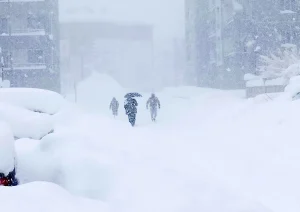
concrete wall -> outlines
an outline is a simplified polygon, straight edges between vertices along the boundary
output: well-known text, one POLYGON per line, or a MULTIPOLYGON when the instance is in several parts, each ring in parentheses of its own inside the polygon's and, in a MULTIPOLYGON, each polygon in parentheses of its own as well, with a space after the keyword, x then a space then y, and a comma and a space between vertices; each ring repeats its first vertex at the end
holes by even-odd
POLYGON ((284 92, 285 86, 283 85, 274 85, 272 86, 262 86, 250 87, 246 87, 246 98, 252 98, 257 96, 258 95, 268 93, 275 93, 284 92))

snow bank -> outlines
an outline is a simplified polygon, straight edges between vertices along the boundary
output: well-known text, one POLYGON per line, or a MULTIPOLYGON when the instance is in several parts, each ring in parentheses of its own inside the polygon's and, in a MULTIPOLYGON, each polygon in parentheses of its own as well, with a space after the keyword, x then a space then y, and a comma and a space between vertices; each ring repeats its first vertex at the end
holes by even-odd
POLYGON ((47 114, 33 112, 26 109, 2 102, 0 100, 0 119, 6 121, 11 127, 14 136, 18 138, 30 138, 39 139, 51 132, 53 129, 53 120, 51 116, 47 114))
POLYGON ((264 80, 262 79, 257 79, 253 80, 250 80, 246 82, 246 87, 257 87, 264 86, 264 80))
POLYGON ((101 128, 106 131, 110 131, 104 127, 102 117, 94 120, 83 116, 77 116, 76 119, 70 119, 67 125, 62 125, 52 134, 39 141, 28 139, 20 139, 16 141, 16 146, 19 164, 18 177, 22 183, 37 181, 43 181, 52 182, 62 186, 73 194, 95 199, 105 200, 108 197, 114 176, 113 172, 114 166, 114 158, 111 152, 99 145, 110 138, 101 136, 101 128))
POLYGON ((90 77, 89 77, 78 85, 78 104, 91 111, 97 111, 101 110, 108 111, 109 109, 109 105, 113 97, 116 97, 120 103, 124 101, 124 96, 126 93, 126 89, 122 88, 113 78, 105 74, 101 74, 96 72, 93 72, 90 77))
POLYGON ((244 80, 246 81, 258 79, 261 79, 261 77, 250 73, 248 73, 244 75, 244 80))
POLYGON ((289 100, 297 99, 299 98, 300 88, 300 76, 296 76, 291 78, 289 84, 285 87, 285 91, 281 97, 280 99, 284 99, 289 100))
POLYGON ((227 91, 215 89, 207 88, 203 88, 188 86, 183 86, 181 87, 169 87, 162 89, 164 90, 158 93, 158 94, 163 96, 167 98, 170 97, 180 99, 190 99, 200 97, 202 98, 207 97, 211 99, 212 98, 219 98, 217 97, 223 98, 222 96, 230 97, 228 96, 230 96, 235 98, 236 96, 243 97, 244 95, 243 91, 241 90, 231 91, 227 91))
POLYGON ((15 151, 13 135, 10 128, 6 123, 2 122, 0 122, 0 173, 5 173, 3 174, 7 175, 14 169, 15 163, 15 151))
POLYGON ((293 77, 299 75, 300 75, 300 65, 298 62, 297 64, 293 64, 291 65, 285 70, 287 78, 288 77, 293 77))
POLYGON ((64 105, 65 101, 61 95, 52 91, 39 89, 27 88, 3 88, 1 89, 0 90, 0 102, 6 102, 29 109, 29 110, 41 112, 50 114, 54 114, 58 112, 62 107, 64 105))
POLYGON ((109 210, 106 205, 100 202, 76 197, 72 196, 67 192, 58 186, 54 184, 48 183, 36 182, 11 188, 5 187, 0 187, 0 191, 1 207, 3 211, 18 212, 25 210, 33 212, 42 212, 40 211, 49 212, 64 212, 68 211, 77 212, 87 211, 96 212, 104 212, 109 210))

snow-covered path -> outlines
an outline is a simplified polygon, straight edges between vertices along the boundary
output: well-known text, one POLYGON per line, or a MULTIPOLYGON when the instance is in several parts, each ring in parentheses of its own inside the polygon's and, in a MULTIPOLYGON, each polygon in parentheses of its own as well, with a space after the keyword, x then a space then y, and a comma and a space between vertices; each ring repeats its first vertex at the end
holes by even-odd
POLYGON ((193 93, 188 89, 179 94, 172 92, 164 92, 159 95, 162 103, 162 109, 159 114, 158 122, 154 124, 150 122, 149 113, 144 109, 146 98, 139 99, 140 104, 137 124, 137 128, 131 128, 126 121, 125 115, 121 113, 119 120, 115 120, 107 127, 102 126, 94 131, 100 131, 105 128, 102 138, 108 138, 112 141, 114 150, 118 158, 118 166, 122 172, 118 181, 122 182, 116 187, 120 194, 117 205, 129 211, 137 210, 174 211, 193 211, 198 210, 215 211, 219 209, 231 211, 233 207, 248 209, 252 207, 257 207, 256 211, 260 211, 261 204, 275 212, 286 211, 299 211, 300 185, 298 181, 300 174, 297 168, 300 161, 298 154, 300 146, 297 141, 297 121, 300 117, 291 111, 296 111, 299 104, 288 102, 274 102, 259 104, 243 99, 240 92, 220 91, 205 89, 195 89, 193 93), (244 206, 240 206, 243 196, 247 200, 244 206), (153 202, 153 208, 149 206, 153 202))
MULTIPOLYGON (((300 172, 297 167, 300 161, 298 135, 298 127, 300 101, 292 102, 278 99, 267 103, 244 99, 242 91, 224 91, 190 87, 170 88, 158 93, 162 106, 157 123, 151 122, 145 103, 150 94, 138 99, 139 103, 137 122, 137 126, 132 128, 127 121, 122 105, 126 89, 114 89, 116 85, 103 89, 103 84, 110 85, 107 80, 90 82, 79 89, 78 105, 68 107, 53 117, 54 133, 46 136, 42 140, 20 139, 17 143, 17 148, 20 178, 23 182, 42 181, 52 182, 62 186, 74 195, 95 199, 101 204, 91 211, 120 212, 194 212, 198 211, 219 212, 300 212, 300 184, 300 172), (113 119, 108 109, 109 102, 114 95, 121 102, 120 117, 113 119)), ((48 190, 53 187, 48 185, 48 190)))

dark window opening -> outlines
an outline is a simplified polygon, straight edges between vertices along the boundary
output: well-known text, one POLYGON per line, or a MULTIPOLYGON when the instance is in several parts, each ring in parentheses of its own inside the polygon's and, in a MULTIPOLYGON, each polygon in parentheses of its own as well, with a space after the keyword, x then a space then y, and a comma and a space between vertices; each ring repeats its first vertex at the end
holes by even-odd
POLYGON ((27 28, 30 29, 44 29, 44 17, 41 15, 34 15, 30 13, 29 15, 28 13, 27 20, 27 28))
POLYGON ((2 56, 1 54, 2 59, 1 57, 1 63, 4 63, 2 64, 1 65, 1 66, 4 65, 2 66, 6 68, 9 67, 10 56, 8 51, 6 50, 2 50, 2 56))
POLYGON ((44 54, 43 50, 28 50, 28 61, 29 63, 40 64, 44 63, 44 54))
POLYGON ((8 19, 6 18, 0 18, 0 34, 4 33, 8 33, 8 19))

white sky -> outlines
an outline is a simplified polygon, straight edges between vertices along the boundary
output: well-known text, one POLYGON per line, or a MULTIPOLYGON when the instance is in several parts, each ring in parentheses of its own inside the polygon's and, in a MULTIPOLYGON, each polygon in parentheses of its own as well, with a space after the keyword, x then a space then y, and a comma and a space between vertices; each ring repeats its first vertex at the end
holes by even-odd
POLYGON ((107 21, 134 22, 150 23, 155 25, 155 32, 156 36, 160 36, 168 38, 179 37, 183 37, 184 31, 184 0, 60 0, 61 4, 61 19, 67 19, 70 14, 78 17, 78 13, 82 14, 86 17, 90 16, 95 19, 107 21))

